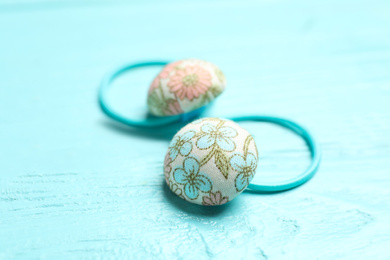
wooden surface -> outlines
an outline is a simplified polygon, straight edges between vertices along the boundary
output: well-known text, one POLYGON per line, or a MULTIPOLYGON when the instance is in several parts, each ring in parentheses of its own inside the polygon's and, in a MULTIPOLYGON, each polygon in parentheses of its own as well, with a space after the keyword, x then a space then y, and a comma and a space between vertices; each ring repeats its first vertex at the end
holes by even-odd
MULTIPOLYGON (((390 259, 390 2, 385 0, 305 1, 270 0, 254 1, 136 1, 129 3, 122 1, 0 1, 0 259, 92 259, 96 258, 169 259, 390 259), (317 175, 303 187, 285 193, 257 195, 246 192, 224 207, 205 208, 189 204, 172 194, 163 182, 162 162, 172 133, 165 131, 149 133, 123 127, 107 119, 98 108, 96 100, 97 87, 103 75, 117 65, 138 60, 165 59, 175 60, 189 57, 206 59, 220 66, 228 80, 227 90, 208 113, 219 117, 252 113, 282 116, 296 120, 309 128, 320 141, 323 153, 323 162, 317 175)), ((273 125, 248 123, 241 123, 254 135, 260 151, 259 170, 253 182, 293 176, 303 170, 309 162, 307 149, 301 139, 273 125)), ((111 94, 114 105, 129 116, 141 116, 145 108, 147 87, 158 68, 134 71, 117 81, 111 94)))

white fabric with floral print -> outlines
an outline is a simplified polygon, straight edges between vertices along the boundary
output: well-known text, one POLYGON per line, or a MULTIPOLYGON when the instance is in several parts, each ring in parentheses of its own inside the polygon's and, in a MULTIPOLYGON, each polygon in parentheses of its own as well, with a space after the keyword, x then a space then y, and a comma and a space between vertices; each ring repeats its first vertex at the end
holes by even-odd
POLYGON ((218 118, 203 118, 195 121, 187 125, 176 134, 170 144, 164 163, 164 173, 167 184, 173 192, 182 198, 193 203, 210 206, 215 205, 220 205, 229 202, 246 188, 253 177, 256 171, 258 160, 258 154, 256 145, 252 136, 244 129, 232 121, 218 118))
POLYGON ((150 113, 156 116, 165 116, 181 114, 189 112, 201 107, 209 103, 222 93, 225 87, 226 83, 225 77, 219 68, 212 64, 206 61, 195 59, 186 59, 171 63, 165 66, 152 82, 149 90, 147 103, 150 113))

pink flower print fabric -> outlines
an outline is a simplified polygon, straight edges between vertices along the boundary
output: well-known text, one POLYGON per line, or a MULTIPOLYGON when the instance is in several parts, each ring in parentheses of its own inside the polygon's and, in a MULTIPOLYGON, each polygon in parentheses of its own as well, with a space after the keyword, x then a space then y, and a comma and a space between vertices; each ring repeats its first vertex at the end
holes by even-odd
POLYGON ((192 111, 209 103, 222 93, 225 87, 226 83, 225 77, 218 67, 206 61, 194 59, 186 59, 167 64, 151 83, 148 94, 148 104, 149 112, 156 116, 166 116, 182 114, 192 111))
POLYGON ((178 71, 173 75, 168 83, 171 92, 174 92, 177 97, 182 100, 186 98, 189 100, 194 100, 192 99, 197 98, 201 95, 206 93, 211 86, 211 76, 209 72, 205 69, 199 66, 188 66, 183 69, 178 71))

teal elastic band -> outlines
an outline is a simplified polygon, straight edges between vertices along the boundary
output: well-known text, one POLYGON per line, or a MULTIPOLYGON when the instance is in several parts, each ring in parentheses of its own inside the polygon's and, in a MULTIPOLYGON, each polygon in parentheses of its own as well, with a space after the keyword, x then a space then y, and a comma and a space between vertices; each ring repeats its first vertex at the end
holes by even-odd
POLYGON ((260 116, 254 115, 252 116, 245 116, 233 117, 229 119, 237 122, 238 121, 250 121, 267 122, 276 124, 284 127, 289 129, 298 135, 302 137, 308 146, 311 153, 311 158, 312 160, 310 166, 302 173, 294 178, 283 181, 258 184, 249 184, 247 188, 251 191, 263 193, 264 192, 278 192, 287 190, 292 189, 303 184, 313 177, 315 173, 318 169, 321 159, 321 154, 319 146, 315 140, 307 130, 293 121, 281 118, 269 116, 260 116))
POLYGON ((113 81, 119 76, 130 70, 142 67, 157 66, 165 66, 169 62, 161 61, 153 61, 149 62, 143 62, 126 65, 120 67, 116 69, 112 72, 107 74, 103 79, 100 85, 99 94, 98 93, 99 104, 103 112, 109 117, 117 121, 129 126, 136 127, 151 128, 155 127, 168 125, 177 122, 179 122, 186 119, 186 117, 190 117, 190 115, 180 115, 161 117, 157 117, 151 116, 143 120, 136 120, 128 118, 115 111, 109 104, 107 100, 107 93, 110 86, 113 81))
MULTIPOLYGON (((309 167, 301 174, 294 178, 283 181, 258 184, 250 184, 247 188, 249 191, 261 193, 268 192, 278 192, 292 189, 303 184, 313 177, 319 166, 321 158, 319 147, 317 143, 307 130, 291 120, 269 116, 260 116, 255 115, 251 116, 240 116, 227 118, 234 121, 253 121, 274 123, 289 129, 304 139, 310 150, 312 161, 309 167)), ((126 117, 113 110, 107 101, 107 92, 110 85, 114 80, 117 77, 130 70, 137 68, 149 66, 165 66, 169 62, 161 61, 152 61, 148 62, 141 62, 123 66, 106 75, 101 83, 99 91, 99 103, 102 110, 105 114, 116 121, 131 127, 151 128, 171 125, 178 122, 188 122, 197 117, 206 108, 203 107, 194 111, 184 114, 172 116, 159 117, 151 116, 143 120, 134 120, 126 117)))

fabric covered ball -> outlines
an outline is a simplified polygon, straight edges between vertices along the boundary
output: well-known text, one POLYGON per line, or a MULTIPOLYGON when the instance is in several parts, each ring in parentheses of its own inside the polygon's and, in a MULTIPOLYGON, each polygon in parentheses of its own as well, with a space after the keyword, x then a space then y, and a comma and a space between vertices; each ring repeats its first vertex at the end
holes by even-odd
POLYGON ((171 63, 165 66, 152 82, 149 89, 147 102, 150 113, 156 116, 166 116, 182 114, 192 111, 209 103, 222 93, 225 87, 226 83, 225 77, 219 68, 208 62, 196 59, 186 59, 171 63))
POLYGON ((258 152, 254 139, 250 133, 232 121, 230 120, 215 118, 205 118, 194 121, 185 126, 173 137, 166 155, 164 163, 164 171, 167 184, 174 193, 183 199, 193 203, 210 206, 215 205, 220 205, 228 202, 241 193, 248 185, 252 179, 256 171, 258 160, 258 152))

